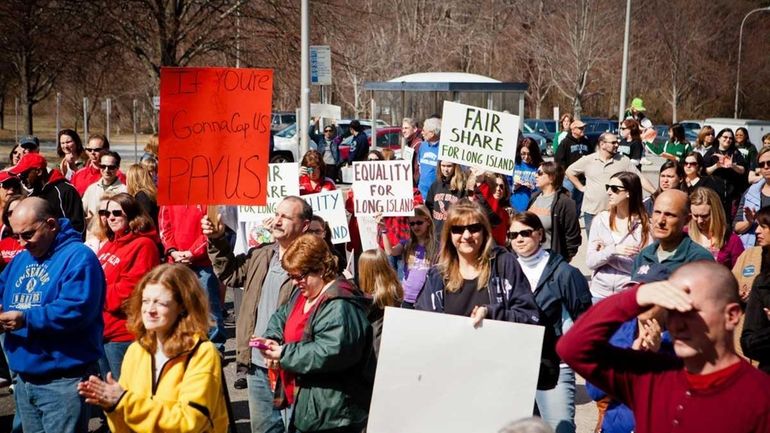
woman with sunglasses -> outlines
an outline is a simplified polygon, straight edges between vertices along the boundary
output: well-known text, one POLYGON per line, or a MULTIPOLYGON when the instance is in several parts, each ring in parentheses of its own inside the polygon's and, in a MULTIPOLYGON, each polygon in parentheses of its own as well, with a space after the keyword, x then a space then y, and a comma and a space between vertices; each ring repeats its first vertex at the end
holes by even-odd
POLYGON ((414 309, 471 317, 476 326, 484 319, 488 319, 535 324, 539 323, 539 313, 528 282, 515 257, 503 248, 495 245, 487 217, 479 205, 468 200, 461 200, 450 209, 441 234, 441 248, 437 263, 429 272, 424 286, 417 298, 414 309))
POLYGON ((671 189, 683 189, 683 183, 685 176, 682 164, 676 161, 668 160, 661 165, 659 172, 658 185, 657 190, 649 196, 643 200, 643 204, 646 211, 651 217, 653 210, 653 206, 656 199, 662 192, 671 189))
POLYGON ((747 162, 740 151, 735 144, 733 131, 728 128, 724 128, 716 135, 717 146, 713 146, 704 156, 704 162, 707 174, 717 177, 725 182, 727 199, 730 205, 730 212, 726 215, 729 221, 733 220, 737 208, 737 204, 741 196, 748 186, 747 177, 748 166, 747 162))
POLYGON ((540 311, 540 319, 546 330, 541 359, 540 381, 536 395, 536 406, 540 416, 557 431, 575 431, 575 373, 565 364, 561 364, 555 349, 558 338, 566 332, 574 321, 591 306, 591 294, 585 278, 578 269, 568 264, 562 256, 543 247, 546 238, 544 229, 538 216, 530 212, 524 212, 514 215, 508 234, 510 246, 532 289, 535 300, 540 311))
POLYGON ((536 187, 535 173, 542 162, 542 158, 537 144, 532 138, 526 137, 520 142, 516 152, 511 199, 511 205, 516 212, 522 212, 526 210, 530 198, 536 187))
POLYGON ((618 148, 618 152, 628 157, 636 165, 637 169, 641 170, 641 160, 643 156, 643 150, 644 146, 642 142, 641 131, 638 122, 635 120, 630 118, 623 121, 619 129, 619 131, 621 138, 618 148))
POLYGON ((337 275, 336 261, 323 240, 311 234, 304 234, 292 243, 281 258, 281 264, 297 287, 289 301, 280 307, 270 319, 264 336, 251 339, 250 344, 260 350, 269 368, 279 372, 280 384, 277 388, 279 396, 285 396, 285 405, 293 405, 293 415, 289 431, 312 432, 328 431, 341 432, 360 432, 366 425, 372 388, 375 361, 372 343, 372 328, 367 317, 370 301, 361 295, 351 282, 337 275))
POLYGON ((759 209, 770 206, 770 147, 764 147, 758 151, 757 164, 762 179, 751 185, 743 195, 738 205, 737 211, 733 227, 734 231, 740 236, 745 249, 749 249, 755 245, 756 237, 755 232, 757 228, 756 221, 756 213, 759 209))
POLYGON ((299 183, 300 195, 319 193, 323 191, 329 191, 337 189, 334 181, 326 176, 326 166, 320 153, 315 150, 309 150, 304 156, 301 163, 299 173, 300 171, 299 183))
POLYGON ((592 224, 585 261, 592 272, 590 287, 594 301, 598 301, 624 289, 626 284, 630 281, 634 259, 652 240, 650 219, 642 203, 643 194, 640 179, 635 173, 621 172, 613 175, 606 186, 609 202, 609 209, 598 214, 592 224))
POLYGON ((401 283, 403 287, 403 307, 408 308, 413 308, 418 295, 424 284, 429 270, 434 264, 438 249, 438 244, 429 210, 424 205, 414 207, 415 216, 408 218, 410 230, 409 238, 393 245, 387 235, 381 235, 385 253, 391 256, 398 256, 403 260, 404 266, 403 278, 401 283))
POLYGON ((576 206, 569 193, 563 186, 565 172, 562 166, 554 162, 549 161, 541 164, 536 174, 536 185, 538 189, 531 198, 527 209, 539 217, 545 233, 545 245, 552 251, 561 255, 569 262, 576 254, 582 242, 581 231, 578 220, 576 206))
POLYGON ((759 369, 770 375, 770 329, 770 207, 764 207, 756 213, 757 229, 756 227, 757 245, 746 250, 739 259, 733 271, 739 283, 739 292, 741 299, 746 302, 742 334, 740 334, 740 346, 743 350, 743 354, 751 359, 759 361, 759 369))
POLYGON ((712 189, 719 197, 726 215, 729 210, 725 186, 723 180, 709 175, 706 173, 702 155, 696 151, 692 151, 685 156, 683 163, 683 167, 685 176, 682 185, 682 189, 690 195, 696 188, 700 187, 712 189))
POLYGON ((743 245, 738 235, 734 233, 727 222, 720 197, 712 190, 707 188, 696 188, 690 195, 690 211, 691 217, 688 227, 688 233, 691 239, 711 252, 715 260, 731 269, 744 250, 743 245))
POLYGON ((697 136, 696 141, 692 150, 704 155, 711 149, 715 139, 714 137, 715 133, 714 129, 709 125, 704 125, 699 132, 697 136))
POLYGON ((447 161, 439 161, 436 179, 428 191, 428 194, 425 200, 425 205, 431 213, 434 223, 435 236, 438 238, 442 232, 443 225, 452 206, 463 198, 467 196, 466 183, 467 185, 467 176, 461 165, 447 161))
POLYGON ((103 268, 106 281, 106 294, 103 314, 104 324, 104 347, 105 359, 100 361, 103 377, 110 371, 115 379, 119 378, 121 371, 121 364, 126 351, 135 337, 126 328, 127 313, 126 309, 127 301, 138 282, 156 266, 160 264, 160 254, 157 245, 158 240, 154 224, 135 198, 128 193, 120 193, 108 199, 106 210, 99 210, 99 217, 106 217, 106 234, 108 241, 102 246, 97 255, 103 268))

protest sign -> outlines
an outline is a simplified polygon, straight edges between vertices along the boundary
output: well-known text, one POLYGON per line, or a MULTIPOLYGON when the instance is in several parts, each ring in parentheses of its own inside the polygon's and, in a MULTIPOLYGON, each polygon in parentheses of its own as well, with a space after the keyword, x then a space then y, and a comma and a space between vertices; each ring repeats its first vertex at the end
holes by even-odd
POLYGON ((380 213, 384 216, 414 216, 413 174, 410 161, 396 160, 394 161, 362 161, 353 163, 353 174, 354 212, 356 216, 365 215, 374 215, 380 213))
POLYGON ((374 217, 365 215, 357 217, 357 222, 362 251, 379 248, 378 239, 378 226, 374 217))
POLYGON ((445 101, 443 105, 441 135, 438 158, 441 161, 448 161, 506 175, 511 175, 514 169, 519 125, 520 121, 519 117, 511 114, 445 101))
POLYGON ((329 225, 331 232, 333 244, 345 243, 350 241, 350 235, 344 201, 343 195, 341 190, 334 190, 332 191, 324 191, 320 193, 306 195, 301 197, 313 208, 313 214, 322 217, 329 225))
POLYGON ((261 222, 266 218, 274 216, 277 205, 287 196, 299 196, 299 167, 297 163, 282 163, 278 164, 269 164, 268 172, 267 193, 267 204, 264 206, 238 206, 238 220, 242 222, 261 222))
POLYGON ((199 204, 266 205, 268 150, 271 119, 273 74, 272 70, 236 68, 177 68, 165 67, 161 69, 158 198, 159 205, 184 204, 199 204))
POLYGON ((472 326, 471 318, 388 307, 385 312, 380 349, 367 429, 367 433, 415 433, 436 432, 447 433, 496 432, 511 421, 532 415, 540 362, 544 327, 485 319, 479 328, 472 326))
POLYGON ((416 151, 411 147, 409 145, 405 145, 403 148, 401 158, 402 160, 412 162, 416 151))
POLYGON ((323 104, 311 103, 311 117, 315 118, 320 117, 331 119, 341 119, 341 107, 336 105, 328 104, 323 104))

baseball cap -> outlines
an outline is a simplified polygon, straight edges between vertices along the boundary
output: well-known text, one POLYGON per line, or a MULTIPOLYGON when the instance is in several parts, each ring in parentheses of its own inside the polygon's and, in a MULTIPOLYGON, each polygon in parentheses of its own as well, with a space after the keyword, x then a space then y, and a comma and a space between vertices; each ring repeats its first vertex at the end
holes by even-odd
POLYGON ((11 168, 10 172, 15 175, 20 175, 31 169, 45 169, 47 166, 47 161, 41 154, 37 153, 29 153, 24 155, 16 166, 11 168))
POLYGON ((19 140, 19 145, 23 148, 31 150, 35 150, 39 148, 39 140, 36 136, 32 135, 24 135, 19 140))
POLYGON ((4 171, 0 171, 0 184, 12 179, 19 180, 18 177, 17 177, 5 169, 4 171))
POLYGON ((586 124, 583 122, 579 120, 574 120, 570 125, 570 129, 575 128, 580 128, 585 127, 586 124))

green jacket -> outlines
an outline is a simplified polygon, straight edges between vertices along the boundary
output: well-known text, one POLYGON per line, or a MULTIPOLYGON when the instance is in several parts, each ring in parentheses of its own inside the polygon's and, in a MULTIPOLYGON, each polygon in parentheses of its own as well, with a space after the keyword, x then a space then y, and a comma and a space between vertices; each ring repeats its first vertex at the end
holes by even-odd
MULTIPOLYGON (((281 368, 296 373, 296 384, 298 391, 294 406, 294 426, 302 432, 334 429, 350 426, 363 428, 367 420, 376 364, 373 348, 373 332, 367 317, 370 300, 359 295, 354 285, 343 278, 338 278, 322 295, 318 305, 309 318, 303 333, 302 341, 284 344, 280 361, 281 368)), ((287 318, 297 301, 298 289, 287 304, 280 307, 270 320, 265 337, 283 344, 283 334, 287 318)))
POLYGON ((639 274, 645 273, 650 264, 659 264, 665 267, 672 273, 681 266, 687 263, 701 260, 714 261, 713 255, 703 247, 695 242, 685 233, 684 237, 673 254, 662 262, 659 262, 657 251, 660 244, 657 240, 643 249, 635 258, 632 270, 632 280, 636 281, 639 274))
POLYGON ((667 153, 675 156, 678 161, 683 161, 686 155, 693 150, 691 145, 688 143, 674 142, 666 141, 663 145, 649 142, 645 143, 651 151, 660 156, 663 153, 667 153))

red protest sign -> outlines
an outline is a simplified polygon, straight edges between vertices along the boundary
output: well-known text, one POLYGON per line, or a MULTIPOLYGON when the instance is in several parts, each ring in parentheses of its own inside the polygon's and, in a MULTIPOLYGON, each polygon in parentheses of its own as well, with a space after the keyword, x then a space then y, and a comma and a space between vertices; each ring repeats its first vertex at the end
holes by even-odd
POLYGON ((169 68, 161 68, 158 188, 158 202, 163 205, 176 204, 195 204, 266 205, 266 196, 272 100, 273 71, 263 69, 219 68, 169 68))

